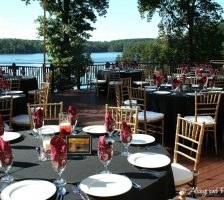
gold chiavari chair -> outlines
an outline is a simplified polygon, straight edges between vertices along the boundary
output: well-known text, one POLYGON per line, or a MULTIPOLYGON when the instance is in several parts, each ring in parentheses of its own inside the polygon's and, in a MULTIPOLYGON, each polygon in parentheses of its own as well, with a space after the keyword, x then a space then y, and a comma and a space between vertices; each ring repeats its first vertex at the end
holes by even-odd
POLYGON ((179 115, 178 115, 177 119, 176 132, 175 141, 174 154, 173 161, 171 165, 173 173, 175 185, 177 187, 189 184, 191 186, 195 188, 197 187, 197 180, 199 168, 201 152, 202 148, 203 138, 205 129, 205 125, 203 121, 203 123, 199 123, 194 121, 189 121, 179 115), (183 165, 186 162, 190 163, 189 164, 189 168, 188 168, 183 165))
POLYGON ((41 88, 38 90, 32 90, 28 91, 28 102, 31 103, 37 103, 39 100, 39 91, 40 91, 41 94, 41 91, 40 90, 44 90, 46 89, 46 93, 47 91, 46 96, 47 100, 46 100, 48 103, 49 95, 50 87, 50 83, 46 82, 41 82, 40 87, 41 88))
POLYGON ((146 102, 147 104, 146 93, 145 89, 141 88, 137 88, 129 87, 129 94, 130 104, 132 108, 133 106, 132 101, 136 101, 137 103, 135 106, 139 107, 140 112, 139 110, 138 119, 139 123, 143 125, 143 127, 138 129, 139 132, 142 132, 146 134, 157 134, 161 135, 162 146, 163 144, 164 146, 164 114, 162 113, 155 112, 151 111, 147 111, 146 102))
POLYGON ((214 138, 214 143, 216 155, 218 153, 217 144, 217 132, 216 127, 217 123, 218 111, 220 102, 221 94, 220 92, 216 92, 200 93, 195 92, 195 115, 193 116, 185 116, 184 118, 188 120, 197 122, 201 123, 204 122, 205 124, 206 144, 207 147, 208 143, 208 136, 213 136, 214 138))
POLYGON ((121 85, 122 83, 120 80, 120 72, 111 72, 109 75, 108 80, 108 84, 107 99, 108 99, 112 89, 116 90, 115 89, 116 84, 117 85, 121 85))
POLYGON ((15 78, 9 78, 11 79, 7 79, 8 84, 9 86, 9 90, 12 91, 16 91, 20 90, 20 80, 15 78))
POLYGON ((34 111, 39 108, 43 108, 44 117, 43 115, 44 124, 48 124, 55 123, 57 124, 59 119, 59 113, 62 112, 63 112, 63 102, 58 102, 54 103, 38 104, 33 104, 27 103, 28 115, 29 117, 30 127, 33 128, 32 116, 34 111))
POLYGON ((137 133, 138 127, 138 117, 134 117, 134 116, 138 116, 139 107, 134 108, 130 108, 112 107, 108 106, 106 103, 105 108, 106 113, 111 113, 111 114, 115 121, 115 130, 120 131, 121 129, 122 122, 126 122, 127 124, 131 126, 131 129, 133 133, 137 133))
POLYGON ((3 120, 3 122, 7 124, 6 127, 8 124, 10 130, 12 127, 12 111, 13 105, 12 96, 6 96, 8 97, 4 97, 0 98, 0 112, 2 116, 3 120))
POLYGON ((143 87, 147 85, 151 85, 152 79, 154 73, 153 70, 151 70, 147 68, 146 67, 142 73, 142 75, 141 80, 137 81, 133 81, 133 84, 137 86, 138 87, 143 87))

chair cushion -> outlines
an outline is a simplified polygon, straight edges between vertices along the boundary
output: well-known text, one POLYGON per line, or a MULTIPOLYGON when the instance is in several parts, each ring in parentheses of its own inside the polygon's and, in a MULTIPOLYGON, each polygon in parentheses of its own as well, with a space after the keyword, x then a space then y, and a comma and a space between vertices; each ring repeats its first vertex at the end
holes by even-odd
POLYGON ((172 163, 171 165, 174 178, 175 186, 179 186, 187 183, 193 180, 193 172, 188 169, 185 167, 177 163, 172 163))
MULTIPOLYGON (((124 105, 130 105, 130 101, 128 100, 126 100, 122 103, 124 103, 124 105)), ((131 100, 132 104, 132 105, 136 105, 137 104, 137 100, 131 100)))
POLYGON ((109 85, 121 85, 123 83, 120 81, 111 81, 110 80, 109 85))
POLYGON ((32 90, 28 91, 28 94, 30 95, 34 95, 38 90, 32 90))
MULTIPOLYGON (((206 123, 204 124, 211 125, 215 124, 215 123, 214 119, 210 116, 198 116, 197 118, 197 122, 201 123, 204 122, 206 123)), ((185 116, 184 118, 190 121, 195 121, 195 116, 185 116)))
POLYGON ((138 85, 146 85, 150 83, 146 81, 145 81, 133 81, 133 84, 138 85))
MULTIPOLYGON (((146 111, 146 116, 147 122, 151 122, 159 120, 162 120, 164 118, 164 114, 162 113, 155 112, 151 111, 146 111)), ((139 112, 138 116, 138 120, 140 121, 144 121, 144 112, 139 112)))
POLYGON ((104 84, 108 81, 104 80, 97 80, 97 83, 100 84, 104 84))
POLYGON ((30 122, 29 115, 25 114, 21 114, 23 115, 19 115, 12 118, 12 123, 18 125, 23 125, 30 126, 30 122))

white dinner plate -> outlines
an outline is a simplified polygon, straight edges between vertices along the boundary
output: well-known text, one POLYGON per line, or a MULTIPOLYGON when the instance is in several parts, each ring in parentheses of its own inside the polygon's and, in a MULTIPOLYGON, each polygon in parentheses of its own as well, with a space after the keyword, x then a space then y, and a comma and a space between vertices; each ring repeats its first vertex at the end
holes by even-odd
POLYGON ((8 92, 6 93, 8 94, 12 94, 10 95, 17 94, 22 94, 24 92, 22 91, 10 91, 8 92))
POLYGON ((2 191, 1 195, 2 199, 7 200, 46 200, 53 196, 56 192, 56 187, 53 183, 43 180, 23 180, 25 181, 20 181, 12 184, 7 187, 2 191))
POLYGON ((95 174, 97 175, 93 175, 83 180, 80 184, 80 188, 84 193, 95 196, 102 197, 108 197, 115 196, 128 192, 132 187, 132 183, 130 179, 124 176, 116 174, 95 174))
POLYGON ((103 125, 91 125, 93 126, 88 126, 83 128, 82 130, 87 133, 93 134, 94 135, 98 135, 105 134, 106 133, 105 126, 103 125))
POLYGON ((170 92, 168 91, 156 91, 153 93, 158 94, 162 94, 163 95, 170 94, 170 92))
POLYGON ((8 142, 18 139, 20 136, 21 138, 21 134, 17 132, 9 132, 5 131, 2 137, 4 140, 4 141, 8 141, 8 142))
MULTIPOLYGON (((43 125, 45 126, 41 127, 44 133, 44 129, 45 131, 46 129, 45 134, 49 133, 50 135, 52 132, 50 133, 51 132, 47 131, 47 128, 53 129, 54 131, 54 133, 58 133, 59 131, 59 125, 43 125)), ((37 132, 36 129, 33 129, 33 131, 37 132)))
POLYGON ((170 158, 168 156, 161 154, 150 152, 140 152, 142 153, 137 153, 133 154, 128 157, 128 162, 138 167, 147 168, 158 168, 166 166, 170 163, 170 158))
POLYGON ((206 88, 212 91, 220 91, 224 88, 218 87, 211 87, 213 88, 209 87, 210 88, 206 88))
POLYGON ((153 136, 145 134, 134 134, 133 133, 132 138, 131 144, 136 145, 142 145, 151 143, 155 141, 155 138, 153 136))

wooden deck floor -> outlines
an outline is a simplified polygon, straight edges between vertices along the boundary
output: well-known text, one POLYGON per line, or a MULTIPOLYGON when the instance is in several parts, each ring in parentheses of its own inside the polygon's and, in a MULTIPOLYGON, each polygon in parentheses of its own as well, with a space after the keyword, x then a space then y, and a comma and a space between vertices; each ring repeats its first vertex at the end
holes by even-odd
MULTIPOLYGON (((206 150, 204 149, 202 153, 200 165, 200 170, 198 180, 198 185, 196 189, 198 199, 219 200, 224 199, 224 143, 219 148, 219 154, 216 156, 213 148, 206 150), (218 191, 218 195, 216 198, 215 196, 218 191), (205 197, 202 197, 204 193, 205 197)), ((76 107, 78 111, 79 117, 78 122, 78 126, 84 126, 98 124, 103 124, 104 122, 105 104, 107 103, 110 105, 115 105, 115 102, 112 97, 108 102, 105 94, 101 94, 98 98, 93 90, 81 90, 79 91, 70 91, 62 93, 57 93, 51 96, 52 101, 64 101, 64 110, 68 109, 68 105, 72 105, 76 107)), ((172 154, 173 150, 172 147, 167 146, 168 151, 172 154)))

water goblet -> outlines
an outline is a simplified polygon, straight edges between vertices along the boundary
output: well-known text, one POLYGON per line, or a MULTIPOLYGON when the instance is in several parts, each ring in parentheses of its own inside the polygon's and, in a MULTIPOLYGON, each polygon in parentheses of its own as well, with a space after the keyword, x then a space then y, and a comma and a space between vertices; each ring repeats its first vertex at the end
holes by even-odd
POLYGON ((78 118, 78 116, 77 115, 73 115, 69 113, 68 116, 69 120, 71 124, 71 130, 72 134, 76 134, 75 128, 77 124, 78 118))
POLYGON ((52 167, 55 172, 57 173, 58 177, 59 178, 53 181, 55 182, 53 182, 58 188, 64 186, 66 184, 66 180, 62 178, 62 174, 66 167, 67 163, 67 158, 66 153, 61 153, 63 154, 56 154, 52 155, 51 160, 52 167))
POLYGON ((112 158, 113 154, 113 147, 112 143, 109 143, 109 144, 101 146, 100 144, 98 147, 98 156, 100 161, 103 165, 104 166, 104 170, 101 172, 99 173, 104 174, 111 174, 110 170, 109 172, 108 169, 108 165, 110 162, 112 158))
POLYGON ((6 175, 1 178, 1 182, 6 183, 10 183, 14 180, 13 176, 9 175, 9 171, 13 163, 12 159, 13 159, 12 153, 9 153, 5 151, 1 152, 0 151, 1 155, 1 167, 5 174, 6 175))
POLYGON ((59 114, 59 130, 60 134, 63 139, 67 139, 66 138, 67 135, 71 135, 72 132, 71 127, 71 123, 69 119, 69 114, 67 113, 62 113, 64 112, 60 113, 59 114))
POLYGON ((125 151, 120 154, 123 156, 128 156, 132 154, 128 151, 129 146, 130 146, 132 138, 132 133, 130 133, 132 132, 128 133, 128 135, 123 135, 125 134, 120 133, 120 139, 125 148, 125 151))

